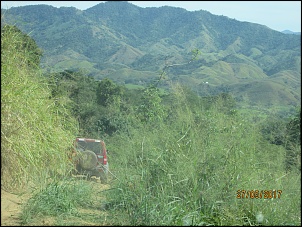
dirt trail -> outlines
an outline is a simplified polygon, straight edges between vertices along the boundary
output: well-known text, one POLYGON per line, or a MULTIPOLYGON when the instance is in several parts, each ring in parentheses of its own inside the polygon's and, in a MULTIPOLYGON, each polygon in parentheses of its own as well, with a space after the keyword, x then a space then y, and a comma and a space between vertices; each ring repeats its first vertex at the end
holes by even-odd
POLYGON ((8 192, 2 189, 1 190, 1 226, 20 226, 21 222, 20 217, 22 204, 26 202, 30 197, 30 195, 26 194, 24 194, 21 196, 14 194, 8 192))

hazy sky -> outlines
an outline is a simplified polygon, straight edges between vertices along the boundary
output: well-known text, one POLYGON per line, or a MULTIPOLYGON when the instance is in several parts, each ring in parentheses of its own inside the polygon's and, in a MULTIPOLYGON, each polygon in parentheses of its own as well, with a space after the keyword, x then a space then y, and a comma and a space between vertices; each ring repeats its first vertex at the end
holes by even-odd
MULTIPOLYGON (((189 11, 206 10, 215 15, 223 15, 233 19, 233 18, 239 21, 244 21, 261 24, 278 31, 289 30, 296 32, 301 32, 301 1, 127 1, 140 7, 159 7, 165 5, 184 8, 189 11)), ((1 8, 6 9, 17 6, 44 4, 51 5, 56 7, 67 6, 72 6, 82 10, 89 8, 105 1, 1 1, 1 8)))

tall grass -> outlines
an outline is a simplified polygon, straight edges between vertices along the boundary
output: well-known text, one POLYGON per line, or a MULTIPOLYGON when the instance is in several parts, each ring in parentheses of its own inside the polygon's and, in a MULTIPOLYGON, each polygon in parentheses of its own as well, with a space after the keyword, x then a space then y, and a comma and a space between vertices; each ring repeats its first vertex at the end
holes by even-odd
POLYGON ((30 50, 25 48, 21 49, 22 37, 12 29, 7 29, 5 33, 1 28, 1 187, 5 189, 16 190, 29 185, 28 181, 37 186, 46 183, 50 172, 64 174, 69 168, 67 153, 77 132, 77 126, 76 121, 72 118, 64 107, 64 103, 59 100, 54 100, 50 99, 50 92, 46 81, 42 77, 38 66, 28 66, 28 59, 32 57, 30 50))
POLYGON ((34 194, 22 208, 22 212, 21 216, 22 224, 34 223, 35 219, 39 219, 39 217, 52 216, 60 217, 69 216, 78 216, 78 208, 83 207, 88 207, 92 205, 93 199, 93 190, 91 186, 87 182, 78 180, 74 181, 70 180, 65 180, 63 181, 55 181, 47 185, 46 187, 34 194))
POLYGON ((285 152, 283 147, 269 144, 261 136, 258 127, 236 113, 230 114, 225 113, 223 103, 218 100, 211 108, 206 110, 201 103, 189 107, 186 95, 180 86, 174 87, 175 102, 171 108, 173 114, 168 122, 155 125, 145 125, 132 130, 130 138, 124 135, 116 135, 108 139, 107 143, 109 149, 114 151, 115 155, 111 159, 111 170, 115 170, 116 178, 112 185, 113 189, 109 191, 107 195, 109 211, 112 211, 114 224, 147 225, 257 225, 256 216, 260 211, 264 216, 263 225, 301 225, 300 212, 300 172, 284 172, 285 152), (237 190, 282 190, 281 197, 275 199, 253 198, 237 198, 237 190))

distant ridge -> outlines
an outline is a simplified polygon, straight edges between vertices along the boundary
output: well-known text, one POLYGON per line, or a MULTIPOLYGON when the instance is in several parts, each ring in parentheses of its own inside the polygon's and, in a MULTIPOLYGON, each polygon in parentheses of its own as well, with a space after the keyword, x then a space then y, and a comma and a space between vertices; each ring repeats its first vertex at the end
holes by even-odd
POLYGON ((301 32, 294 32, 289 30, 285 30, 281 32, 285 34, 290 34, 301 35, 301 32))
POLYGON ((176 66, 168 68, 166 77, 160 85, 165 88, 169 88, 169 82, 180 82, 190 87, 202 95, 216 94, 223 92, 230 92, 239 100, 247 100, 251 103, 264 103, 268 105, 276 104, 282 106, 291 106, 300 105, 301 99, 301 36, 287 30, 282 32, 276 31, 260 24, 238 21, 225 16, 218 16, 204 10, 191 12, 181 8, 167 6, 142 8, 127 2, 110 1, 98 4, 86 10, 80 10, 73 7, 65 7, 57 8, 46 5, 36 5, 20 7, 14 7, 8 10, 1 9, 2 15, 6 15, 0 23, 14 24, 31 36, 44 51, 41 65, 45 72, 61 71, 67 69, 75 70, 81 69, 97 79, 109 78, 121 84, 132 84, 145 86, 156 79, 161 71, 167 64, 176 66), (197 59, 189 64, 194 48, 201 52, 197 59))

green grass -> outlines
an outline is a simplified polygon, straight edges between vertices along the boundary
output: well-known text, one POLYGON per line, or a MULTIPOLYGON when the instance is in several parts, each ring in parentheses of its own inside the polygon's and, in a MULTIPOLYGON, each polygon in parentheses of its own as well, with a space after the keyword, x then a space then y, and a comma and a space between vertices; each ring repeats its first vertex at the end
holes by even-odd
POLYGON ((89 205, 91 201, 91 195, 92 189, 86 185, 82 183, 76 184, 73 182, 61 181, 63 182, 55 182, 48 184, 45 188, 35 195, 28 201, 27 205, 24 209, 23 219, 26 220, 32 216, 43 215, 49 215, 53 216, 57 215, 74 214, 76 213, 76 207, 78 206, 89 205))
POLYGON ((147 125, 131 132, 131 138, 121 135, 117 135, 107 141, 110 150, 114 150, 116 154, 111 166, 118 179, 111 185, 114 189, 107 193, 109 212, 112 216, 112 224, 117 225, 125 224, 130 225, 184 225, 189 223, 193 225, 257 225, 255 215, 260 211, 264 214, 265 225, 300 225, 300 208, 299 204, 300 194, 300 172, 285 173, 284 169, 285 151, 283 147, 270 144, 262 138, 256 125, 240 115, 228 115, 221 113, 219 105, 206 112, 194 109, 194 114, 187 104, 186 98, 178 86, 176 92, 177 100, 174 107, 173 124, 147 125), (236 198, 238 190, 274 190, 282 190, 281 199, 240 199, 236 198), (291 197, 295 194, 295 198, 291 197))
POLYGON ((63 174, 69 171, 70 167, 67 156, 77 131, 77 123, 66 108, 67 104, 64 99, 60 99, 54 100, 50 98, 51 94, 47 81, 42 76, 38 66, 29 66, 27 63, 31 56, 31 49, 19 49, 18 45, 24 41, 21 35, 13 30, 7 28, 6 32, 1 31, 1 140, 1 183, 2 187, 10 190, 17 190, 23 187, 27 187, 29 182, 37 187, 47 183, 50 173, 55 174, 63 174))
POLYGON ((36 192, 27 202, 22 208, 21 219, 21 225, 38 225, 40 222, 43 226, 46 223, 56 226, 87 225, 97 225, 106 221, 105 214, 101 214, 101 204, 99 200, 101 200, 102 193, 100 189, 100 185, 93 185, 93 183, 86 180, 73 179, 69 179, 65 179, 60 181, 55 181, 49 184, 44 188, 36 192))

